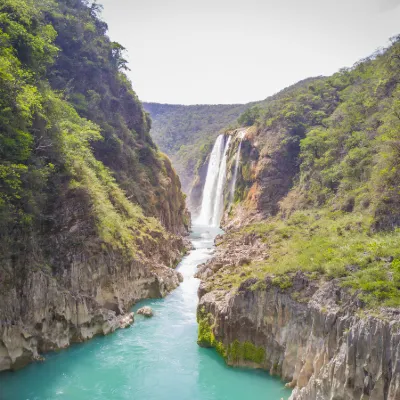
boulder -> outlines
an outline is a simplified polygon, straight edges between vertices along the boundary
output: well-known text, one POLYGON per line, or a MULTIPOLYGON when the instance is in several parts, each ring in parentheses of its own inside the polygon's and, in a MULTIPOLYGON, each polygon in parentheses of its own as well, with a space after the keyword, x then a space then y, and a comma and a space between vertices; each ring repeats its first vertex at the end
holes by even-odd
POLYGON ((137 314, 142 315, 146 317, 152 317, 153 315, 153 311, 151 307, 147 306, 140 308, 137 312, 137 314))
POLYGON ((119 328, 124 329, 132 325, 134 321, 134 313, 132 312, 130 313, 129 313, 119 317, 118 319, 119 324, 119 328))

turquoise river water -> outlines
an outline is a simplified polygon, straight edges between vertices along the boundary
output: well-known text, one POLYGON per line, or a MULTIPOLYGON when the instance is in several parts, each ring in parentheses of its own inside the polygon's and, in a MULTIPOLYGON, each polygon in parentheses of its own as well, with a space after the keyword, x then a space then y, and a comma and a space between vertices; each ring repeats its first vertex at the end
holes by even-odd
POLYGON ((218 231, 211 228, 195 227, 191 237, 195 249, 184 258, 178 267, 184 278, 184 282, 171 294, 164 299, 144 301, 134 307, 133 311, 144 305, 150 305, 156 314, 150 319, 136 315, 134 326, 105 337, 97 337, 83 344, 72 345, 69 349, 47 355, 45 362, 32 364, 17 372, 0 373, 0 400, 55 400, 59 399, 78 400, 274 400, 287 399, 290 393, 279 379, 274 378, 262 371, 231 368, 226 366, 224 362, 213 349, 199 348, 196 343, 197 333, 196 315, 198 280, 194 276, 197 266, 212 257, 214 238, 218 231))

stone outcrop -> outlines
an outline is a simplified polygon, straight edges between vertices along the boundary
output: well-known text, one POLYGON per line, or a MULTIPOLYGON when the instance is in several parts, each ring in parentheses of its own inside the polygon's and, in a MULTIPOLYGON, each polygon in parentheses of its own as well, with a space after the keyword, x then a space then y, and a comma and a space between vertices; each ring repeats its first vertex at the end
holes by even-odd
POLYGON ((211 313, 213 321, 213 333, 217 341, 221 341, 226 348, 236 341, 240 343, 250 342, 257 348, 264 349, 265 356, 260 364, 247 359, 232 360, 227 356, 228 364, 249 366, 262 368, 280 376, 294 389, 291 400, 363 399, 392 400, 400 398, 400 315, 389 310, 379 318, 368 313, 357 315, 354 298, 340 290, 333 281, 316 288, 300 275, 295 278, 295 284, 305 298, 314 293, 308 300, 299 301, 292 298, 291 294, 283 291, 267 283, 267 288, 263 290, 252 290, 243 286, 237 294, 228 293, 223 296, 219 293, 211 292, 206 294, 201 298, 199 309, 206 314, 211 313))
POLYGON ((147 306, 140 308, 137 312, 137 314, 142 315, 146 317, 152 317, 154 314, 152 308, 148 306, 147 306))
POLYGON ((60 277, 41 271, 29 271, 26 277, 16 284, 0 293, 0 301, 2 305, 0 313, 0 370, 17 369, 38 358, 40 354, 69 346, 72 342, 81 342, 100 334, 105 335, 129 324, 124 318, 131 315, 128 311, 132 305, 142 299, 162 297, 179 285, 179 276, 176 271, 160 264, 155 264, 151 267, 139 261, 125 264, 114 254, 103 253, 88 260, 75 258, 60 277))
POLYGON ((134 322, 134 315, 133 311, 122 316, 120 316, 118 320, 120 330, 121 329, 125 329, 131 326, 134 322))
POLYGON ((56 216, 58 224, 52 235, 29 237, 30 242, 36 246, 19 255, 18 259, 9 259, 2 263, 0 281, 0 370, 17 369, 36 359, 46 352, 66 347, 75 342, 81 342, 100 334, 104 335, 126 325, 129 321, 124 320, 132 305, 143 299, 163 297, 178 286, 182 278, 181 274, 173 269, 180 259, 188 245, 187 240, 169 233, 155 230, 136 238, 140 250, 135 254, 128 254, 125 249, 114 248, 98 239, 83 198, 80 202, 75 199, 67 199, 58 209, 56 216))
POLYGON ((396 310, 381 310, 379 316, 362 310, 357 297, 340 288, 335 281, 324 282, 309 281, 302 273, 297 273, 293 278, 293 288, 283 290, 273 284, 270 278, 260 282, 253 278, 242 283, 237 292, 218 290, 202 294, 199 305, 199 318, 206 316, 214 338, 213 347, 227 349, 223 354, 230 365, 255 367, 267 370, 272 374, 278 375, 294 389, 290 400, 317 400, 340 399, 363 400, 367 399, 382 400, 394 400, 400 398, 400 313, 396 310), (241 345, 252 344, 251 349, 260 349, 262 357, 255 361, 244 352, 239 358, 231 350, 235 344, 241 345))
POLYGON ((217 250, 214 258, 199 268, 197 276, 202 279, 198 294, 200 299, 198 308, 199 332, 199 345, 216 347, 229 365, 261 368, 281 377, 293 390, 290 400, 396 400, 400 398, 400 311, 396 309, 383 309, 373 312, 366 309, 356 293, 352 293, 341 286, 339 280, 314 280, 301 272, 289 274, 291 285, 281 285, 271 275, 263 279, 241 277, 242 283, 236 288, 222 283, 221 278, 233 274, 240 277, 240 271, 251 261, 263 260, 268 250, 265 245, 255 234, 240 235, 230 232, 227 236, 217 238, 217 250))

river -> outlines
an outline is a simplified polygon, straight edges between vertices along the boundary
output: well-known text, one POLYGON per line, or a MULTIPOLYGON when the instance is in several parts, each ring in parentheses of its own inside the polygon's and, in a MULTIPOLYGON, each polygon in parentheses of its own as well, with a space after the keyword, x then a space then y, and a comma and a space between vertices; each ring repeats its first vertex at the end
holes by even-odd
POLYGON ((184 258, 178 268, 185 278, 181 286, 164 299, 144 301, 134 307, 133 311, 144 305, 150 305, 156 314, 150 320, 135 314, 135 322, 132 327, 104 337, 97 337, 85 343, 71 346, 68 350, 47 354, 45 362, 32 364, 17 372, 7 372, 0 374, 0 400, 54 400, 58 399, 77 400, 270 400, 288 399, 290 393, 279 379, 271 377, 265 371, 229 368, 213 349, 199 348, 196 343, 197 333, 196 315, 198 280, 194 276, 197 266, 212 257, 215 235, 221 232, 217 228, 194 227, 191 235, 191 239, 195 249, 184 258))

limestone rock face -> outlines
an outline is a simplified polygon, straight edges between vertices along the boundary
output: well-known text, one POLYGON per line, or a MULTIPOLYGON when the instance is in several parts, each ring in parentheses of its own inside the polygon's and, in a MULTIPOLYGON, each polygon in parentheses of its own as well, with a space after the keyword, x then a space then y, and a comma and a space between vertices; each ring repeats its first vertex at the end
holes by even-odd
POLYGON ((118 318, 119 327, 120 329, 124 329, 130 327, 134 322, 134 313, 132 312, 130 312, 118 318))
POLYGON ((14 288, 0 294, 1 310, 0 335, 0 370, 17 369, 38 358, 41 353, 68 347, 71 343, 85 341, 99 334, 104 335, 128 326, 133 322, 133 315, 124 313, 137 301, 146 298, 162 297, 179 285, 179 275, 172 269, 159 267, 157 272, 147 270, 144 266, 137 264, 108 277, 100 273, 108 271, 105 263, 95 277, 91 290, 82 290, 81 286, 87 284, 90 277, 90 270, 83 265, 77 275, 73 277, 78 286, 76 291, 66 290, 53 276, 45 274, 41 271, 31 272, 19 292, 14 288))
POLYGON ((104 335, 128 326, 133 322, 133 315, 127 313, 132 305, 145 298, 158 298, 163 297, 178 286, 181 278, 179 273, 169 266, 178 262, 184 248, 183 238, 167 239, 158 238, 157 248, 153 248, 153 242, 143 243, 143 248, 146 253, 135 260, 129 259, 122 253, 103 246, 95 238, 87 237, 84 248, 70 248, 68 237, 60 237, 54 236, 53 254, 57 255, 57 269, 33 268, 26 259, 27 267, 8 264, 2 266, 0 288, 0 371, 20 368, 32 361, 40 358, 43 353, 67 347, 72 343, 85 341, 96 335, 104 335))
POLYGON ((265 357, 260 365, 249 361, 226 358, 229 365, 241 365, 266 369, 272 374, 278 375, 294 389, 290 400, 328 400, 333 399, 360 400, 372 399, 377 400, 400 400, 400 315, 398 310, 382 310, 380 317, 367 313, 358 313, 359 305, 356 298, 339 287, 334 280, 318 286, 309 280, 299 272, 294 278, 294 288, 284 291, 276 287, 269 281, 264 282, 266 289, 256 290, 249 289, 254 282, 243 283, 237 293, 216 291, 201 294, 199 311, 213 318, 212 328, 216 341, 222 342, 225 348, 236 341, 242 343, 249 342, 265 350, 265 357), (297 292, 300 300, 291 296, 297 292))
POLYGON ((190 191, 189 189, 188 205, 194 216, 198 216, 200 213, 201 204, 202 200, 203 190, 208 170, 209 156, 203 161, 197 172, 197 175, 191 184, 190 191))

